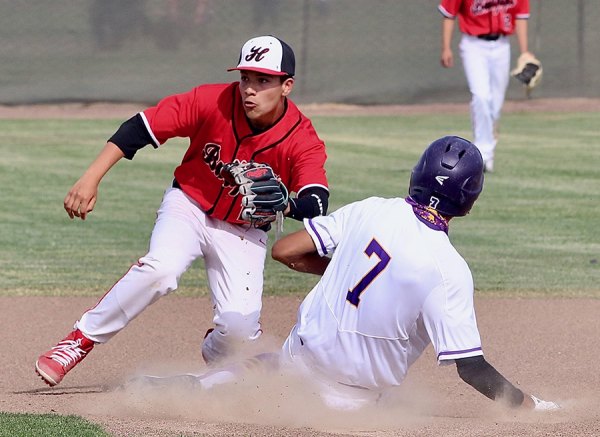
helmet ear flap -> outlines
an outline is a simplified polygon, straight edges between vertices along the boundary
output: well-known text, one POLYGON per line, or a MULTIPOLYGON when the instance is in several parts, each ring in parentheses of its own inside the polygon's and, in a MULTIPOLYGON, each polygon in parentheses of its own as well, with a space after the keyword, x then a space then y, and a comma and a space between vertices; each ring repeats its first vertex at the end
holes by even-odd
POLYGON ((470 193, 480 193, 482 188, 484 174, 479 175, 475 175, 467 178, 464 182, 462 188, 463 192, 470 193))

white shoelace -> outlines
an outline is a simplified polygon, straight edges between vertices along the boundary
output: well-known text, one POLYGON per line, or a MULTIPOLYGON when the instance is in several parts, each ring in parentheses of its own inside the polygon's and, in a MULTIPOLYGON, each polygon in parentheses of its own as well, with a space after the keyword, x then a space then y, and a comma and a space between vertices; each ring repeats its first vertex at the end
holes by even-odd
POLYGON ((50 358, 65 367, 71 363, 85 356, 87 352, 80 348, 81 344, 81 339, 78 339, 74 341, 72 340, 62 341, 55 346, 51 355, 50 354, 50 358))

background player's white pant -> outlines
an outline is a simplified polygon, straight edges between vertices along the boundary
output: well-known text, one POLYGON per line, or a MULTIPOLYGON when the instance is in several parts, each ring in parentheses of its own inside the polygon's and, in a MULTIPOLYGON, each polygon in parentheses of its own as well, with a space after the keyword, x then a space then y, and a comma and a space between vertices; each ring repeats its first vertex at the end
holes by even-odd
POLYGON ((176 289, 180 277, 199 256, 204 258, 214 311, 215 330, 204 340, 203 353, 208 360, 214 360, 227 353, 234 344, 258 338, 261 332, 259 321, 263 283, 263 272, 266 253, 267 235, 264 231, 246 226, 234 225, 207 217, 195 202, 178 189, 170 188, 165 193, 152 234, 148 253, 113 286, 94 308, 87 311, 75 325, 90 339, 99 343, 106 342, 122 329, 148 306, 161 297, 176 289))
POLYGON ((473 142, 479 149, 485 162, 493 160, 497 140, 495 129, 500 116, 509 79, 510 65, 510 41, 508 37, 501 37, 495 41, 487 41, 463 33, 459 47, 463 65, 472 97, 470 107, 473 136, 473 142))

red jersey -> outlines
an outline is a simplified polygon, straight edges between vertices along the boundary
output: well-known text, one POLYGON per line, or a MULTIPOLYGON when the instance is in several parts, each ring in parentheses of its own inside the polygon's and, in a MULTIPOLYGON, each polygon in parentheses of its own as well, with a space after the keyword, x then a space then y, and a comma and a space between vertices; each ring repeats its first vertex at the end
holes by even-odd
POLYGON ((198 203, 208 216, 234 223, 244 223, 240 220, 241 204, 237 188, 228 186, 219 174, 223 164, 238 161, 254 161, 270 165, 289 190, 298 193, 304 188, 318 186, 327 189, 327 180, 324 165, 327 157, 324 143, 317 135, 309 119, 305 117, 291 100, 287 99, 285 112, 275 125, 260 133, 254 133, 249 124, 242 105, 238 81, 230 84, 216 84, 199 86, 186 93, 166 97, 155 106, 144 110, 141 115, 156 146, 174 137, 188 137, 191 143, 181 163, 175 170, 175 177, 184 192, 198 203))
POLYGON ((454 19, 458 16, 460 29, 462 33, 475 36, 489 34, 497 34, 510 35, 514 33, 515 25, 515 19, 529 19, 529 0, 441 0, 438 9, 446 18, 454 19))

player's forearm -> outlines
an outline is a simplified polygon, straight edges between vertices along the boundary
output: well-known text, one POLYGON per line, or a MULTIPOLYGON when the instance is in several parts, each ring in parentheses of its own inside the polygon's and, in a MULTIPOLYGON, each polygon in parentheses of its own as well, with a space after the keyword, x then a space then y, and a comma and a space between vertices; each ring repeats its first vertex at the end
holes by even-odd
POLYGON ((519 48, 521 53, 525 53, 529 51, 528 46, 528 19, 517 19, 515 25, 515 32, 517 37, 519 48))
POLYGON ((454 20, 447 18, 443 18, 442 23, 442 51, 451 50, 451 43, 454 26, 454 20))
POLYGON ((295 257, 291 257, 284 262, 288 267, 296 271, 303 273, 309 273, 317 275, 323 275, 330 261, 330 259, 326 257, 320 257, 317 253, 313 254, 295 257))
POLYGON ((79 179, 71 188, 64 199, 63 205, 65 210, 71 219, 78 217, 85 221, 87 214, 93 211, 97 198, 98 186, 101 180, 114 164, 122 158, 123 154, 115 144, 108 142, 83 175, 79 179))
POLYGON ((322 257, 316 252, 316 248, 312 239, 306 230, 302 230, 293 233, 281 239, 274 244, 272 250, 272 257, 292 269, 301 272, 322 275, 329 264, 330 259, 326 257, 322 257))
POLYGON ((104 176, 118 161, 124 157, 123 152, 113 143, 108 141, 102 150, 86 171, 82 177, 90 181, 94 181, 97 185, 104 176))
POLYGON ((457 369, 461 379, 488 398, 505 402, 510 406, 514 408, 522 406, 526 397, 523 392, 517 388, 504 377, 481 356, 465 358, 456 360, 457 369))

